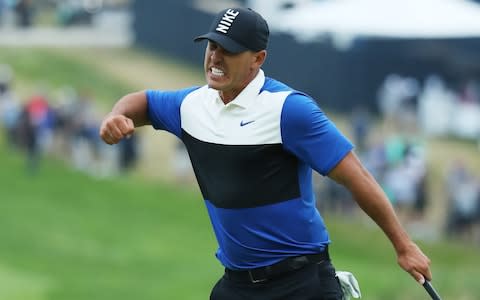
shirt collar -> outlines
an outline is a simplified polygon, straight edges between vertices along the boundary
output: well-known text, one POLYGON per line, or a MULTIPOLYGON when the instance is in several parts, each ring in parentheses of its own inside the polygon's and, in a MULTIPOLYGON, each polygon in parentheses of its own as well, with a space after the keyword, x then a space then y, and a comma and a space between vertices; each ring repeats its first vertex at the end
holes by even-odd
MULTIPOLYGON (((263 86, 265 81, 265 77, 264 73, 261 68, 258 73, 254 79, 245 87, 238 96, 226 105, 235 105, 243 108, 247 108, 254 100, 259 93, 263 86)), ((215 91, 217 96, 216 101, 223 104, 218 92, 219 91, 215 91)))

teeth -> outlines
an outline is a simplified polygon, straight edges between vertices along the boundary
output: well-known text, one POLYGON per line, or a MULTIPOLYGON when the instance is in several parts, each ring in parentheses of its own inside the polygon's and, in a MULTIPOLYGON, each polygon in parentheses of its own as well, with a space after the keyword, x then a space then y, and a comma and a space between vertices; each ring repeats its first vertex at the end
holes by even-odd
POLYGON ((224 72, 220 69, 213 67, 211 69, 213 75, 218 76, 223 76, 224 74, 224 72))

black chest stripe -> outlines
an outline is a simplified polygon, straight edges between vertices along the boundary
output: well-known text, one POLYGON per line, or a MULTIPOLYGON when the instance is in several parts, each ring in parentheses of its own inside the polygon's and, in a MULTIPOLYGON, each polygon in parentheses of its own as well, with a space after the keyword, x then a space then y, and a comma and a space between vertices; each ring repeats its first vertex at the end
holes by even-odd
POLYGON ((276 203, 300 197, 300 191, 298 183, 297 158, 284 150, 281 144, 251 145, 227 145, 210 143, 201 141, 191 136, 186 132, 182 130, 182 138, 187 148, 203 197, 211 201, 215 206, 223 208, 247 208, 276 203))

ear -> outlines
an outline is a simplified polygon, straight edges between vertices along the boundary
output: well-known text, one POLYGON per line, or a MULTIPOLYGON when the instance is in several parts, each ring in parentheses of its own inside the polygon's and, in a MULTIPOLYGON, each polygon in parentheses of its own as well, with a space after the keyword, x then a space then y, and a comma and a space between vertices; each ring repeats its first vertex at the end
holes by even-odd
POLYGON ((254 56, 254 62, 255 66, 260 67, 262 66, 266 59, 267 53, 267 51, 266 50, 262 50, 257 52, 256 52, 254 56))

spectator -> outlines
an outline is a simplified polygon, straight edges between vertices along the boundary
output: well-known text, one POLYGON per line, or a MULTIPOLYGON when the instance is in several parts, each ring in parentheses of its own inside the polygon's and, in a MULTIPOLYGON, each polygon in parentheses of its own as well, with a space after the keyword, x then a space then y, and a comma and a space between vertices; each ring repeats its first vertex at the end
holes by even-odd
POLYGON ((27 159, 27 170, 29 174, 35 174, 38 168, 39 154, 39 150, 37 138, 37 133, 34 121, 30 111, 25 106, 21 113, 16 129, 16 133, 19 138, 19 144, 23 149, 26 153, 27 159))
POLYGON ((0 65, 0 124, 4 127, 6 135, 7 143, 13 147, 16 143, 15 130, 16 124, 20 116, 21 110, 21 106, 19 100, 11 88, 13 79, 13 72, 9 65, 0 65))
POLYGON ((370 128, 370 117, 369 113, 366 108, 362 107, 356 107, 352 112, 351 123, 351 127, 353 132, 354 142, 358 151, 360 155, 366 150, 367 145, 367 140, 370 128))
POLYGON ((417 102, 417 98, 419 91, 419 83, 415 78, 407 77, 403 77, 397 74, 389 74, 386 78, 379 90, 378 95, 378 103, 380 111, 385 119, 403 127, 408 127, 415 123, 417 102))
POLYGON ((133 135, 127 139, 122 140, 119 144, 119 168, 122 173, 125 173, 131 170, 135 165, 138 159, 138 135, 133 135))
POLYGON ((17 25, 18 26, 22 28, 27 28, 32 26, 33 12, 33 5, 31 0, 19 0, 16 5, 15 8, 16 15, 17 25))
POLYGON ((44 152, 50 149, 52 142, 53 131, 55 123, 55 117, 50 107, 49 101, 46 90, 42 87, 34 94, 29 98, 26 104, 26 108, 29 114, 35 128, 36 132, 38 146, 40 151, 44 152))
POLYGON ((470 241, 473 236, 473 230, 479 208, 479 190, 478 181, 467 171, 466 167, 462 161, 457 160, 452 166, 449 171, 446 184, 449 201, 449 207, 448 211, 446 232, 449 237, 463 238, 470 241))

